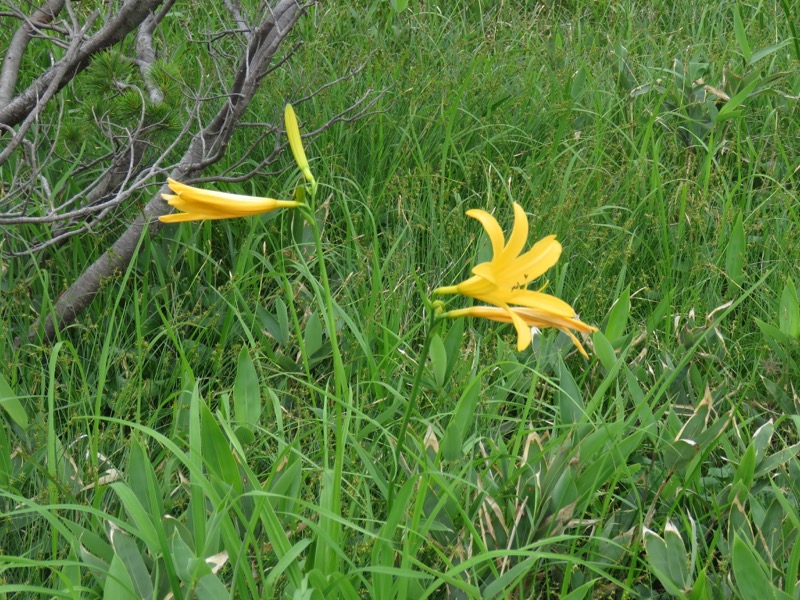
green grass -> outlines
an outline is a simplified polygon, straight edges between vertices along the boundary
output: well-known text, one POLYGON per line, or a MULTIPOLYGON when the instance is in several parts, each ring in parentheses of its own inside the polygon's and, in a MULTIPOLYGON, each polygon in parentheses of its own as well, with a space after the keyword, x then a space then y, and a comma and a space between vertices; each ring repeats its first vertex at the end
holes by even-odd
MULTIPOLYGON (((0 287, 2 436, 0 440, 0 594, 7 598, 161 597, 431 598, 754 597, 752 593, 798 598, 800 367, 798 164, 800 160, 800 54, 790 26, 799 16, 790 3, 718 3, 696 11, 690 2, 416 3, 397 16, 382 2, 320 6, 297 26, 306 42, 288 64, 269 78, 246 120, 274 123, 286 99, 302 95, 369 59, 363 72, 296 108, 304 131, 313 130, 368 90, 388 89, 371 118, 333 127, 306 146, 320 188, 317 211, 331 296, 324 289, 311 228, 290 211, 242 220, 168 226, 157 239, 144 239, 131 268, 108 282, 89 310, 52 343, 12 344, 110 242, 116 228, 74 240, 47 256, 4 261, 0 287), (489 209, 509 229, 514 200, 530 215, 530 241, 556 232, 565 252, 546 277, 548 288, 600 328, 586 362, 563 334, 547 330, 520 354, 512 327, 463 319, 430 325, 428 296, 435 287, 458 282, 492 252, 478 224, 463 214, 469 208, 489 209), (698 78, 732 97, 755 81, 734 112, 691 84, 698 78), (423 370, 398 463, 397 441, 420 362, 423 370), (224 553, 224 564, 214 575, 203 559, 224 553), (752 66, 746 56, 779 45, 752 66), (344 368, 335 376, 333 354, 338 347, 344 368), (327 321, 327 299, 333 300, 334 322, 327 321)), ((164 24, 171 67, 189 87, 214 86, 183 66, 197 59, 177 21, 164 24)), ((225 189, 287 198, 299 179, 292 168, 225 189)), ((260 133, 243 127, 215 172, 225 171, 260 133)), ((196 38, 220 25, 199 6, 188 6, 196 38)), ((79 190, 88 172, 64 183, 79 190)))

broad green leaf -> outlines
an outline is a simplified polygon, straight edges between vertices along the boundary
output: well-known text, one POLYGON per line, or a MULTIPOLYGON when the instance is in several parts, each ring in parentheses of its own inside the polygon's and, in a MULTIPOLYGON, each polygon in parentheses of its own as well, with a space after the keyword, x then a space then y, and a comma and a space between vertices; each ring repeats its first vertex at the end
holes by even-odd
POLYGON ((153 587, 151 577, 148 571, 141 553, 134 540, 117 528, 112 528, 110 534, 110 540, 115 553, 115 558, 119 558, 128 573, 133 586, 133 590, 139 599, 146 600, 153 598, 153 587))
POLYGON ((731 493, 739 496, 739 501, 743 503, 751 490, 753 485, 755 467, 756 463, 756 451, 754 443, 751 442, 744 453, 734 474, 731 493))
POLYGON ((701 451, 701 447, 697 442, 687 439, 676 439, 665 450, 663 456, 664 465, 671 469, 684 467, 697 456, 701 451))
POLYGON ((670 308, 674 290, 670 290, 670 292, 660 300, 656 307, 646 319, 646 327, 648 334, 652 334, 655 330, 659 329, 661 322, 668 313, 670 308))
POLYGON ((712 600, 713 597, 708 584, 708 578, 704 568, 698 574, 693 583, 691 591, 687 596, 688 600, 712 600))
POLYGON ((684 543, 677 528, 668 521, 665 527, 664 534, 664 539, 666 546, 670 574, 672 579, 678 584, 681 589, 688 589, 691 583, 689 574, 690 568, 689 557, 687 556, 684 543))
POLYGON ((779 310, 779 328, 782 333, 796 339, 800 338, 800 306, 795 285, 791 277, 789 277, 783 289, 779 310))
POLYGON ((313 312, 307 319, 305 324, 304 341, 305 351, 309 359, 311 357, 321 349, 323 344, 322 327, 322 323, 317 312, 313 312))
POLYGON ((454 319, 444 340, 444 344, 447 355, 447 369, 445 373, 444 381, 448 381, 456 364, 461 356, 461 346, 466 319, 454 319))
POLYGON ((650 569, 669 593, 679 597, 683 595, 679 582, 675 581, 672 576, 670 570, 670 560, 668 548, 664 539, 650 529, 644 528, 643 535, 647 559, 650 569))
POLYGON ((718 445, 720 437, 725 430, 730 425, 732 416, 730 411, 723 415, 719 415, 696 439, 701 451, 707 455, 712 449, 718 445))
POLYGON ((118 497, 130 519, 136 527, 136 534, 148 547, 151 552, 158 553, 161 549, 159 540, 158 531, 154 522, 156 520, 160 521, 162 515, 158 514, 153 515, 148 507, 142 504, 138 497, 127 484, 118 481, 111 484, 111 487, 118 497))
POLYGON ((170 547, 177 574, 183 583, 188 587, 192 587, 196 581, 205 576, 211 574, 211 567, 201 558, 197 557, 185 542, 176 530, 170 540, 170 547))
POLYGON ((763 334, 767 342, 776 352, 780 353, 784 351, 777 344, 787 345, 792 343, 792 337, 787 333, 785 333, 773 325, 766 323, 760 319, 757 318, 752 320, 754 320, 763 334))
POLYGON ((242 482, 239 474, 238 465, 229 444, 211 411, 201 401, 200 408, 200 424, 204 462, 209 472, 232 487, 237 495, 242 493, 242 482))
POLYGON ((735 112, 741 104, 747 100, 751 93, 759 83, 759 80, 754 80, 732 98, 724 104, 717 114, 714 119, 714 123, 720 123, 735 116, 735 112))
POLYGON ((760 465, 765 457, 766 453, 770 446, 774 431, 774 426, 773 419, 769 419, 768 421, 759 427, 753 435, 751 444, 754 445, 756 454, 755 459, 756 465, 760 465))
POLYGON ((134 592, 133 583, 122 561, 116 553, 109 567, 104 586, 104 600, 141 600, 134 592))
POLYGON ((623 336, 628 322, 630 311, 630 286, 628 286, 614 304, 610 311, 604 334, 609 341, 614 344, 623 336))
POLYGON ((776 587, 774 585, 768 575, 768 569, 754 549, 735 532, 733 545, 732 560, 733 569, 736 585, 742 598, 786 600, 789 596, 776 587))
POLYGON ((585 65, 581 65, 569 81, 570 87, 569 89, 572 100, 577 101, 582 94, 585 88, 587 76, 587 71, 585 65))
POLYGON ((470 380, 456 405, 453 415, 446 429, 441 444, 443 460, 455 460, 463 456, 463 442, 474 421, 474 414, 480 399, 481 379, 478 375, 470 380))
POLYGON ((440 388, 445 384, 445 376, 447 369, 447 352, 443 341, 438 334, 434 334, 431 340, 429 354, 430 362, 436 384, 440 388))
POLYGON ((742 284, 745 278, 744 269, 746 249, 745 236, 742 220, 742 214, 740 211, 730 233, 726 253, 726 272, 729 278, 738 285, 742 284))
POLYGON ((558 383, 557 394, 560 417, 560 421, 562 425, 579 422, 583 418, 585 406, 580 389, 574 379, 568 368, 559 354, 557 363, 558 383))
POLYGON ((22 404, 2 374, 0 374, 0 404, 7 412, 13 421, 23 430, 27 430, 28 422, 28 416, 22 404))
POLYGON ((592 334, 592 338, 594 353, 598 358, 606 371, 610 371, 614 366, 616 364, 617 358, 614 348, 608 339, 602 332, 598 330, 592 334))
POLYGON ((518 563, 503 573, 483 589, 480 598, 488 600, 493 600, 497 598, 508 598, 508 590, 517 587, 522 579, 529 575, 538 561, 538 557, 533 556, 518 563))
POLYGON ((407 9, 408 4, 408 0, 390 0, 393 9, 398 13, 403 11, 407 9))
MULTIPOLYGON (((371 557, 371 566, 392 568, 395 564, 396 558, 396 552, 395 541, 401 538, 403 531, 400 527, 401 520, 406 514, 418 481, 418 476, 408 478, 397 492, 387 518, 382 527, 373 547, 371 557)), ((394 584, 396 579, 391 575, 377 570, 372 575, 373 583, 372 598, 391 598, 396 597, 394 584)))
POLYGON ((562 600, 583 600, 587 598, 591 598, 595 585, 599 580, 599 578, 595 578, 583 584, 562 598, 562 600))
POLYGON ((750 62, 752 56, 752 52, 747 37, 743 21, 739 9, 738 4, 734 8, 734 30, 737 43, 746 63, 750 62))
POLYGON ((788 45, 793 41, 790 37, 776 44, 766 47, 754 52, 748 61, 749 65, 753 65, 765 57, 770 55, 788 45))
MULTIPOLYGON (((247 347, 242 347, 238 358, 236 375, 233 389, 234 411, 235 422, 250 433, 258 426, 262 408, 260 382, 249 352, 247 347)), ((237 436, 244 443, 252 442, 252 438, 245 442, 237 432, 237 436)))
POLYGON ((282 515, 293 514, 295 503, 300 500, 300 490, 303 479, 302 474, 302 463, 296 448, 287 447, 286 451, 279 457, 280 467, 270 479, 267 484, 267 488, 271 495, 268 499, 274 507, 276 512, 282 515))
POLYGON ((128 482, 131 489, 138 498, 143 507, 148 507, 155 515, 164 513, 163 500, 153 467, 147 455, 138 438, 134 436, 132 440, 128 468, 128 482))
POLYGON ((67 559, 67 563, 61 569, 57 576, 60 591, 69 592, 72 598, 81 598, 78 592, 81 587, 82 576, 81 571, 83 566, 80 561, 78 556, 74 548, 71 548, 67 559))
POLYGON ((229 598, 230 594, 228 590, 216 575, 212 573, 208 573, 198 580, 194 589, 196 595, 199 600, 216 600, 229 598))
POLYGON ((5 425, 0 425, 0 489, 7 489, 11 477, 13 472, 11 458, 11 451, 6 434, 5 425))
POLYGON ((800 442, 782 449, 766 457, 758 463, 758 467, 755 472, 754 477, 760 477, 778 467, 783 465, 800 454, 800 442))
POLYGON ((275 316, 278 326, 278 336, 276 336, 278 342, 282 345, 287 344, 290 338, 289 320, 287 307, 285 303, 282 299, 278 298, 275 302, 275 316))

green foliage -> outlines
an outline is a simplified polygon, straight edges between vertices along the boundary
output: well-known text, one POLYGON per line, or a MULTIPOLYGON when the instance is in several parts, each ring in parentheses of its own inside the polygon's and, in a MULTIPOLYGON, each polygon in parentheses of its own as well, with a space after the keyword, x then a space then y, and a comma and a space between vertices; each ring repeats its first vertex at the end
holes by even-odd
MULTIPOLYGON (((309 131, 367 89, 394 86, 371 118, 327 130, 306 148, 320 189, 315 217, 323 252, 316 252, 314 226, 289 211, 245 220, 173 226, 157 239, 144 239, 130 270, 107 282, 91 309, 52 346, 25 337, 36 316, 49 312, 54 296, 106 248, 103 233, 77 240, 45 258, 0 262, 0 593, 18 597, 288 598, 743 597, 797 597, 800 566, 800 405, 800 323, 796 269, 800 259, 795 168, 799 157, 797 52, 791 3, 772 5, 607 2, 547 4, 454 2, 432 12, 419 3, 383 2, 320 7, 298 26, 308 41, 268 80, 247 121, 272 123, 284 97, 301 96, 372 55, 362 74, 297 107, 309 131), (558 331, 536 334, 532 350, 517 354, 512 327, 457 319, 428 332, 427 292, 463 277, 480 258, 481 232, 462 212, 479 206, 505 219, 512 200, 522 203, 531 218, 531 239, 557 232, 565 251, 546 288, 576 306, 584 321, 598 325, 587 362, 558 331), (421 380, 399 453, 397 444, 417 371, 421 380)), ((214 98, 217 80, 197 76, 196 62, 214 73, 200 36, 219 26, 208 7, 187 4, 161 28, 168 57, 150 72, 166 98, 157 106, 143 92, 140 72, 114 51, 99 55, 75 86, 82 110, 64 115, 64 161, 52 194, 72 194, 92 173, 74 172, 70 156, 95 157, 108 149, 101 125, 145 126, 151 149, 163 151, 187 118, 185 93, 214 98)), ((225 191, 290 196, 300 178, 294 170, 225 185, 225 191)), ((264 143, 255 127, 240 130, 213 176, 225 173, 251 145, 264 143)), ((230 39, 211 44, 217 58, 232 56, 230 39)), ((0 185, 16 171, 4 164, 0 185)))

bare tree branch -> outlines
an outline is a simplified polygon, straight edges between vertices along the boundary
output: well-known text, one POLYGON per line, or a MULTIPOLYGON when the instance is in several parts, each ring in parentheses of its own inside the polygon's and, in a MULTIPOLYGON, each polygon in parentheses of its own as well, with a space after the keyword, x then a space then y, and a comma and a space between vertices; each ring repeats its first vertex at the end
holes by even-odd
POLYGON ((251 37, 249 27, 247 23, 243 18, 241 14, 239 0, 225 0, 225 4, 232 16, 237 26, 243 33, 247 41, 249 42, 251 37))
MULTIPOLYGON (((245 55, 235 75, 224 104, 207 125, 194 136, 182 159, 168 174, 175 179, 189 180, 212 158, 221 159, 239 121, 255 95, 259 86, 280 46, 299 17, 307 9, 295 0, 280 0, 264 21, 253 33, 245 55)), ((100 289, 101 282, 126 268, 143 234, 155 234, 162 226, 156 218, 172 210, 160 197, 161 192, 168 192, 163 186, 144 207, 141 214, 105 253, 84 271, 78 279, 58 298, 52 312, 40 324, 44 339, 52 339, 57 328, 71 323, 80 312, 86 308, 100 289)), ((144 171, 128 189, 127 195, 158 172, 152 168, 144 171)), ((30 338, 37 336, 38 326, 30 331, 30 338)))
POLYGON ((153 46, 153 34, 155 29, 166 14, 175 2, 175 0, 167 0, 159 13, 148 15, 139 28, 136 40, 136 51, 137 59, 141 74, 151 102, 156 103, 160 103, 164 101, 164 93, 153 79, 152 74, 153 64, 156 60, 155 50, 153 46))
POLYGON ((0 107, 5 105, 13 98, 22 57, 35 31, 41 26, 51 22, 63 8, 65 0, 49 0, 44 6, 36 10, 30 18, 26 19, 14 35, 7 49, 0 74, 0 107))
POLYGON ((73 36, 81 42, 73 53, 64 57, 33 82, 29 87, 0 108, 0 124, 15 126, 24 120, 41 102, 41 98, 45 91, 53 87, 55 92, 59 91, 80 72, 88 66, 93 55, 116 44, 141 23, 163 0, 136 0, 122 3, 118 11, 110 17, 99 31, 84 41, 82 36, 73 36))
MULTIPOLYGON (((25 118, 20 127, 4 150, 0 154, 0 165, 2 165, 21 142, 30 126, 34 123, 45 107, 50 98, 55 95, 60 88, 65 76, 69 62, 79 51, 81 39, 83 34, 91 25, 98 15, 95 14, 85 25, 82 29, 79 35, 75 36, 72 43, 68 49, 59 69, 55 72, 47 87, 25 118)), ((1 125, 7 125, 1 121, 1 125)))

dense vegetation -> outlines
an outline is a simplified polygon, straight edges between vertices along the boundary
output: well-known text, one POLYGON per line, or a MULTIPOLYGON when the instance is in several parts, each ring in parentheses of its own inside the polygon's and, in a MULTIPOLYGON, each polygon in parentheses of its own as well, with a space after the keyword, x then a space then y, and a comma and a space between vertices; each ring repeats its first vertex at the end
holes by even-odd
MULTIPOLYGON (((88 311, 49 344, 26 334, 62 291, 137 212, 132 205, 107 226, 50 251, 0 263, 0 594, 4 597, 201 597, 383 598, 800 597, 800 434, 800 271, 800 107, 800 12, 791 2, 627 2, 414 2, 397 14, 388 2, 319 4, 295 28, 304 45, 266 81, 247 122, 274 122, 286 100, 298 97, 366 62, 365 70, 297 107, 303 131, 311 131, 368 91, 387 90, 368 119, 337 124, 305 145, 319 186, 314 227, 292 209, 248 219, 169 225, 157 239, 144 238, 132 266, 109 281, 88 311), (534 284, 572 304, 599 331, 589 339, 587 361, 561 332, 545 329, 529 350, 518 352, 513 327, 484 320, 431 320, 431 290, 460 281, 492 252, 479 224, 463 214, 472 207, 490 211, 510 231, 513 201, 524 206, 530 221, 530 242, 555 233, 565 249, 559 264, 534 284), (323 264, 313 241, 321 234, 323 264)), ((217 14, 200 1, 183 6, 183 20, 165 20, 162 70, 175 96, 152 118, 166 120, 150 142, 163 149, 185 121, 189 89, 215 84, 201 78, 232 53, 230 37, 215 38, 217 14), (186 22, 212 53, 200 54, 184 39, 186 22)), ((57 152, 104 152, 83 112, 105 102, 119 123, 142 110, 133 96, 107 94, 101 80, 123 68, 107 53, 73 84, 82 109, 58 115, 68 135, 57 152)), ((229 192, 290 198, 301 181, 288 150, 279 170, 246 181, 215 184, 229 192)), ((223 161, 204 174, 220 173, 262 134, 256 125, 241 128, 223 161)), ((60 181, 66 195, 84 184, 77 173, 60 181)), ((469 306, 468 299, 452 298, 447 307, 469 306)), ((13 30, 1 28, 0 48, 13 30)))

